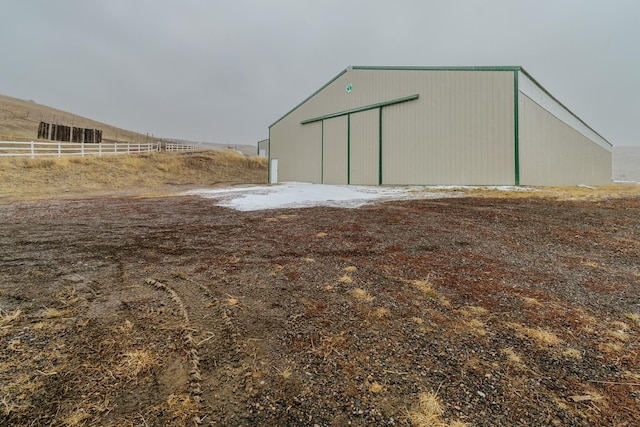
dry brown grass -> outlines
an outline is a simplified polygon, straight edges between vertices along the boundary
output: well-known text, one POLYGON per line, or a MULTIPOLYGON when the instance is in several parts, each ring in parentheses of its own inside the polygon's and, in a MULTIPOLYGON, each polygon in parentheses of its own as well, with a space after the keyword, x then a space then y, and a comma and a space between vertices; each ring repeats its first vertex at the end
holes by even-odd
POLYGON ((13 310, 8 312, 4 310, 0 309, 0 327, 1 327, 10 323, 16 320, 20 317, 22 313, 20 309, 13 310))
POLYGON ((135 379, 137 377, 141 374, 149 371, 158 364, 158 357, 154 354, 145 350, 133 350, 125 353, 122 358, 118 366, 119 370, 124 377, 129 380, 135 379))
POLYGON ((384 308, 378 308, 372 312, 373 317, 377 318, 378 319, 382 319, 386 318, 390 315, 390 311, 388 309, 384 308))
POLYGON ((385 391, 385 387, 376 382, 373 382, 369 387, 369 391, 372 393, 381 393, 385 391))
POLYGON ((505 326, 515 331, 517 336, 521 338, 525 338, 530 340, 537 344, 540 347, 544 348, 558 346, 561 342, 560 338, 553 332, 548 330, 534 328, 530 328, 520 324, 514 323, 505 323, 505 326))
POLYGON ((582 359, 582 355, 580 351, 580 350, 573 348, 567 348, 562 352, 563 356, 564 356, 570 359, 580 360, 582 359))
POLYGON ((357 288, 350 291, 349 294, 356 299, 360 301, 367 302, 371 302, 376 298, 372 296, 367 292, 367 291, 360 288, 357 288))
POLYGON ((440 297, 437 291, 433 290, 433 285, 428 278, 424 280, 415 280, 411 283, 427 297, 432 299, 436 299, 440 297))
MULTIPOLYGON (((469 187, 459 188, 454 191, 461 193, 467 196, 493 198, 527 198, 531 197, 542 198, 548 198, 567 201, 580 200, 600 201, 610 199, 630 197, 636 197, 640 195, 640 185, 620 185, 612 184, 612 185, 593 187, 584 186, 550 187, 520 187, 519 189, 507 190, 483 187, 469 187)), ((427 188, 423 191, 432 192, 450 192, 450 189, 435 189, 427 188)))
POLYGON ((342 283, 349 284, 353 283, 353 279, 350 277, 346 275, 344 275, 338 279, 338 282, 342 283))
POLYGON ((92 194, 101 195, 117 192, 133 193, 140 195, 159 195, 175 191, 176 187, 183 189, 229 183, 267 183, 267 160, 263 158, 249 158, 230 150, 218 151, 211 150, 206 152, 192 155, 183 155, 165 152, 140 155, 120 156, 98 156, 51 158, 0 158, 0 200, 60 197, 92 194))
POLYGON ((409 412, 408 417, 414 427, 463 427, 467 425, 459 421, 454 421, 450 423, 442 419, 444 412, 441 401, 435 393, 429 392, 425 392, 420 394, 418 403, 415 409, 409 412))
POLYGON ((636 323, 640 323, 640 314, 634 313, 625 313, 625 317, 632 321, 636 323))
POLYGON ((226 305, 229 307, 234 307, 239 305, 240 303, 239 299, 234 297, 229 297, 226 302, 226 305))
POLYGON ((0 116, 2 120, 0 128, 0 140, 15 140, 26 141, 35 140, 40 121, 87 128, 100 129, 103 133, 103 140, 134 143, 145 143, 150 139, 147 135, 118 128, 94 120, 33 102, 0 95, 0 116))

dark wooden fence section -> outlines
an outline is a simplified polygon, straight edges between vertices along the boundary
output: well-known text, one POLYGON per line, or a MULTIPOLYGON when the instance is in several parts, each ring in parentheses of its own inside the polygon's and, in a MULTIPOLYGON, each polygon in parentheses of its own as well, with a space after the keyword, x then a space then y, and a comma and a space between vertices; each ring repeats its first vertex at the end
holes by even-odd
POLYGON ((38 139, 44 139, 58 141, 63 141, 83 143, 102 143, 102 131, 97 129, 72 127, 63 125, 40 122, 38 130, 38 139))

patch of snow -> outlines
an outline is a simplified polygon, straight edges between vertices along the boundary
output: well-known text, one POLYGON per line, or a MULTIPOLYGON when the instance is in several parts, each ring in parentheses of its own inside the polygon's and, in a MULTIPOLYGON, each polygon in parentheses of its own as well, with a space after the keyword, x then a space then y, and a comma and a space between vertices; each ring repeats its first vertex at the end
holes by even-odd
MULTIPOLYGON (((204 189, 189 191, 187 194, 216 199, 218 205, 235 209, 241 211, 288 208, 298 208, 320 206, 327 206, 349 208, 356 208, 374 201, 416 198, 418 194, 420 198, 427 197, 425 193, 415 193, 415 187, 374 187, 346 185, 331 185, 290 182, 276 185, 267 185, 226 189, 204 189)), ((433 195, 442 198, 442 194, 436 193, 433 195)))
MULTIPOLYGON (((319 206, 326 206, 348 208, 357 208, 366 204, 378 201, 456 197, 463 195, 460 190, 474 189, 479 187, 453 186, 431 186, 389 187, 315 184, 307 183, 290 182, 281 184, 219 189, 200 189, 187 192, 188 195, 196 195, 217 200, 217 205, 243 211, 248 211, 287 208, 299 208, 319 206), (439 191, 429 193, 430 189, 439 191)), ((481 187, 508 191, 523 191, 523 187, 500 186, 498 187, 481 187)))

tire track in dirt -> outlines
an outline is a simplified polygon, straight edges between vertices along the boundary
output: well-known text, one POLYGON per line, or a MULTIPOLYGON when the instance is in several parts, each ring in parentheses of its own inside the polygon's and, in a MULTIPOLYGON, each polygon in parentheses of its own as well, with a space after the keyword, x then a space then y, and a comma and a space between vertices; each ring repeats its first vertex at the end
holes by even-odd
POLYGON ((191 323, 184 302, 174 290, 166 284, 153 279, 146 279, 145 283, 150 286, 168 293, 171 299, 178 307, 180 315, 183 320, 183 337, 187 355, 188 363, 190 367, 189 374, 190 379, 189 386, 189 393, 192 400, 197 403, 197 409, 198 413, 194 414, 193 421, 196 425, 202 424, 201 408, 202 404, 201 376, 199 366, 200 358, 195 340, 192 333, 191 323))
POLYGON ((166 284, 168 280, 160 281, 148 278, 145 283, 168 293, 170 297, 176 305, 183 320, 183 333, 190 378, 189 391, 190 396, 198 405, 198 413, 193 416, 193 421, 197 425, 207 422, 211 425, 221 425, 236 424, 241 421, 237 419, 238 407, 247 404, 249 396, 247 387, 242 387, 251 368, 244 362, 238 344, 240 334, 233 320, 234 304, 215 297, 208 288, 183 274, 178 274, 171 279, 171 285, 166 284))

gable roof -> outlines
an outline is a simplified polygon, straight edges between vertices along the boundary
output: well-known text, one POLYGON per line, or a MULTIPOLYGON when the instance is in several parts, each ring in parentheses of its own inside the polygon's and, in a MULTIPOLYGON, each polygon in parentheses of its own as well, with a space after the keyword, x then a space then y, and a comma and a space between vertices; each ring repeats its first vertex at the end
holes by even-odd
POLYGON ((329 81, 269 126, 269 128, 275 125, 316 95, 343 75, 352 70, 370 70, 405 71, 501 71, 509 71, 517 73, 520 72, 526 76, 548 96, 563 108, 583 125, 612 147, 613 145, 557 99, 525 70, 522 66, 348 66, 329 81))

